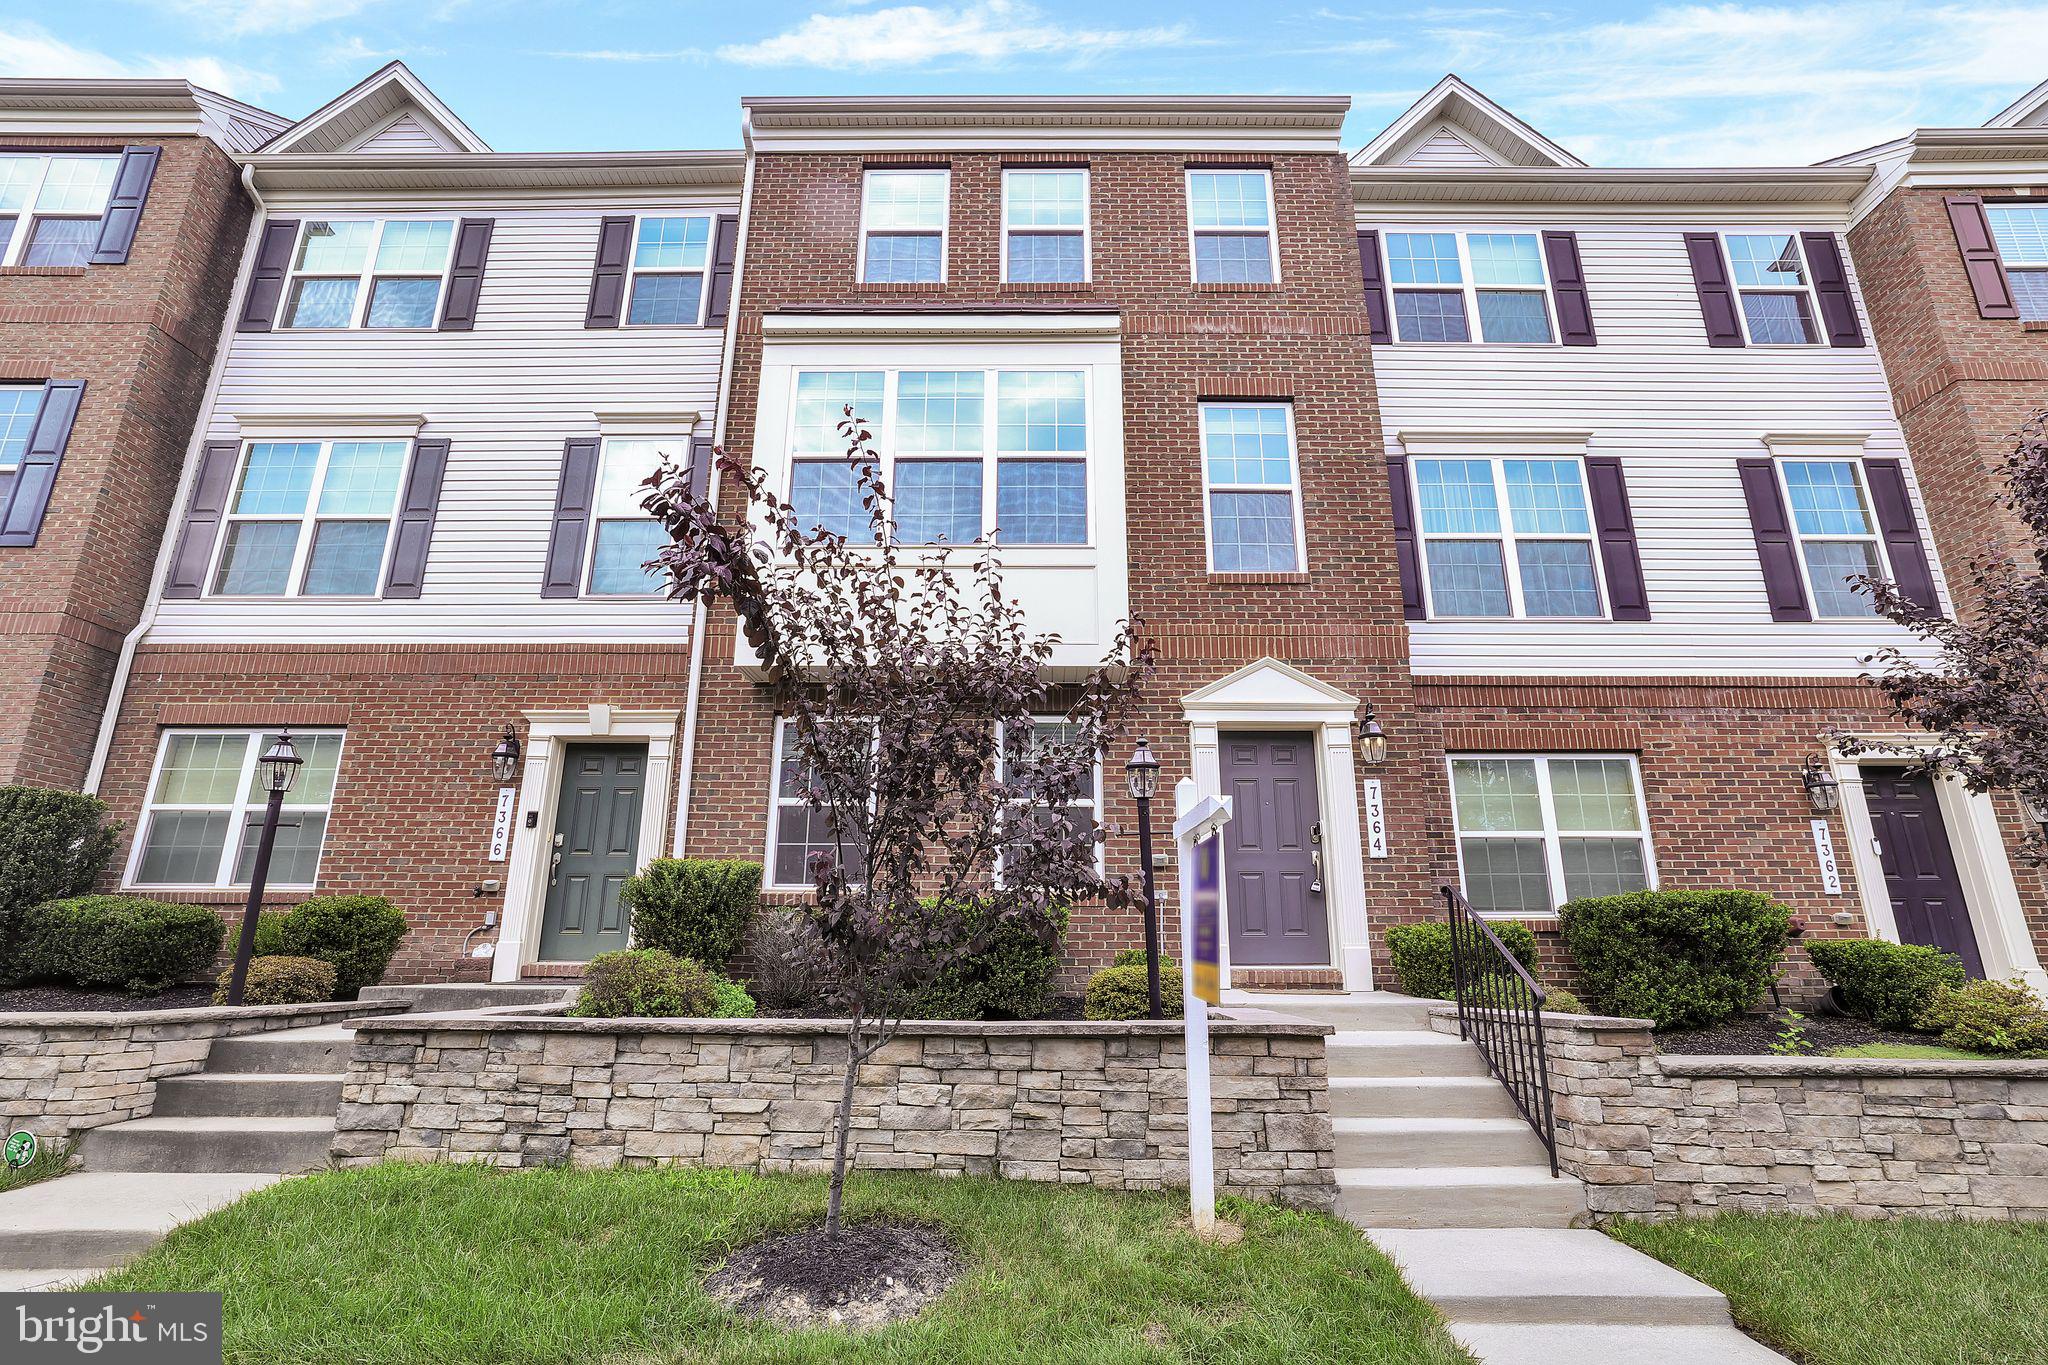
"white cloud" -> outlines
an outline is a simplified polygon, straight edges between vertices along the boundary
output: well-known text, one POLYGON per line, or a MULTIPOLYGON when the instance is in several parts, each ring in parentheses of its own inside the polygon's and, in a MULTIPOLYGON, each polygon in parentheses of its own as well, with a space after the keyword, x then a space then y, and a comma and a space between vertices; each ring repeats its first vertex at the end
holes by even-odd
POLYGON ((299 32, 304 29, 350 17, 371 6, 378 0, 167 0, 173 7, 200 20, 214 24, 231 34, 299 32))
POLYGON ((721 47, 717 55, 728 61, 751 66, 798 66, 876 68, 921 66, 952 58, 995 64, 1022 57, 1063 57, 1078 63, 1120 51, 1183 45, 1191 41, 1184 25, 1129 29, 1078 28, 1050 18, 1023 0, 978 0, 955 7, 908 5, 851 13, 811 15, 793 29, 756 42, 721 47))
POLYGON ((33 24, 0 25, 0 76, 36 78, 178 78, 233 96, 250 99, 276 89, 279 83, 270 75, 207 56, 150 56, 123 58, 66 43, 33 24))
POLYGON ((700 61, 710 55, 702 49, 685 48, 668 50, 644 50, 608 49, 548 51, 538 54, 549 58, 618 63, 649 63, 679 61, 700 61))
POLYGON ((414 45, 401 48, 379 48, 373 46, 360 36, 354 35, 329 46, 322 54, 322 62, 332 66, 360 67, 374 64, 379 66, 394 59, 417 58, 442 55, 441 49, 414 45))

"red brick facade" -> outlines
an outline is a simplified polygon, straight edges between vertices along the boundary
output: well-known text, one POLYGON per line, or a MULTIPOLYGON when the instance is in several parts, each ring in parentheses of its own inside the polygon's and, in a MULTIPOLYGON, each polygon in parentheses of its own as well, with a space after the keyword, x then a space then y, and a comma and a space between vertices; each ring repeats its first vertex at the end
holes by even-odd
MULTIPOLYGON (((250 211, 227 155, 205 138, 140 138, 163 149, 128 263, 71 268, 0 268, 0 382, 81 378, 86 389, 35 545, 0 549, 0 781, 76 787, 84 779, 123 635, 139 620, 240 258, 250 211)), ((121 140, 72 137, 12 138, 11 146, 119 151, 121 140)))

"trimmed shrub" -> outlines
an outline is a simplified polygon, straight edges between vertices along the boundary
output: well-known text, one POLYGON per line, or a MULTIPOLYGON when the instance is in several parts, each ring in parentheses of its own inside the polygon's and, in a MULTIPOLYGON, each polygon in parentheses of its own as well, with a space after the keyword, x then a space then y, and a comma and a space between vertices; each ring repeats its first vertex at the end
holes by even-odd
MULTIPOLYGON (((912 1016, 924 1018, 1017 1020, 1041 1017, 1050 1010, 1057 996, 1056 983, 1068 918, 1065 908, 1056 908, 1050 913, 1056 933, 1050 947, 1026 926, 1011 923, 989 930, 982 948, 951 969, 939 973, 911 1006, 912 1016)), ((960 913, 978 915, 979 907, 967 906, 960 913)))
POLYGON ((1938 986, 1916 1024, 1923 1030, 1939 1033, 1941 1043, 1949 1047, 2019 1058, 2048 1057, 2048 1011, 2038 997, 2018 979, 2008 983, 1980 980, 1961 986, 1938 986))
POLYGON ((1792 927, 1789 910, 1762 893, 1728 889, 1640 891, 1570 902, 1561 911, 1564 938, 1583 975, 1587 995, 1604 1014, 1652 1019, 1659 1029, 1710 1027, 1754 1006, 1770 984, 1792 927))
POLYGON ((756 1001, 739 983, 717 973, 712 973, 712 981, 714 1000, 713 1017, 724 1018, 751 1018, 757 1015, 756 1001))
MULTIPOLYGON (((335 999, 354 1000, 363 987, 379 983, 407 927, 405 916, 386 898, 367 895, 331 895, 307 899, 284 916, 277 947, 289 955, 315 958, 334 966, 336 974, 335 999)), ((259 920, 259 942, 263 931, 259 920)))
MULTIPOLYGON (((333 998, 336 979, 335 967, 325 962, 307 957, 266 955, 252 958, 244 984, 243 1001, 244 1005, 283 1005, 322 1002, 333 998)), ((212 1003, 226 1005, 232 971, 231 967, 219 976, 212 1003)))
POLYGON ((745 957, 748 968, 747 983, 757 1000, 774 1008, 816 1011, 821 1007, 820 992, 810 963, 816 960, 808 951, 808 939, 816 933, 803 912, 769 907, 756 916, 749 929, 745 957))
POLYGON ((634 946, 661 950, 717 968, 724 968, 742 948, 750 922, 759 906, 762 868, 758 863, 739 860, 689 859, 655 859, 622 886, 621 899, 631 912, 634 946))
MULTIPOLYGON (((1397 978, 1405 994, 1427 998, 1452 999, 1456 993, 1451 958, 1451 927, 1446 921, 1426 921, 1391 926, 1384 934, 1397 978)), ((1489 921, 1489 926, 1532 977, 1536 973, 1538 957, 1535 936, 1526 925, 1513 921, 1489 921)))
POLYGON ((1807 952, 1820 972, 1840 990, 1844 1006, 1887 1028, 1908 1029, 1926 1009, 1940 986, 1961 987, 1967 982, 1967 972, 1958 956, 1929 946, 1866 939, 1808 941, 1807 952))
MULTIPOLYGON (((282 911, 261 911, 259 915, 253 950, 254 956, 286 956, 283 935, 288 912, 282 911)), ((238 918, 230 938, 231 942, 239 936, 240 924, 238 918)))
MULTIPOLYGON (((1083 1016, 1090 1020, 1121 1020, 1149 1018, 1148 974, 1141 963, 1105 968, 1092 975, 1085 986, 1083 1016)), ((1183 979, 1178 967, 1169 970, 1163 961, 1160 976, 1161 1009, 1164 1017, 1174 1019, 1183 1017, 1183 979)))
POLYGON ((0 984, 21 970, 10 962, 23 938, 22 916, 29 908, 51 901, 88 894, 115 847, 120 824, 106 820, 107 806, 95 797, 59 789, 27 786, 0 786, 0 984))
MULTIPOLYGON (((1144 967, 1147 962, 1147 953, 1143 947, 1120 949, 1113 959, 1111 966, 1133 966, 1144 967)), ((1160 960, 1162 973, 1176 969, 1174 961, 1168 953, 1161 951, 1160 960)))
POLYGON ((223 922, 211 909, 121 896, 84 896, 44 903, 24 913, 18 965, 22 979, 59 981, 86 987, 109 987, 135 994, 155 994, 178 982, 204 977, 220 952, 225 933, 223 922))
POLYGON ((630 949, 598 955, 589 961, 580 993, 569 1013, 578 1017, 712 1017, 719 1003, 713 974, 700 964, 657 949, 630 949))
POLYGON ((1562 1015, 1585 1015, 1591 1012, 1574 992, 1563 988, 1546 988, 1543 1013, 1562 1015))

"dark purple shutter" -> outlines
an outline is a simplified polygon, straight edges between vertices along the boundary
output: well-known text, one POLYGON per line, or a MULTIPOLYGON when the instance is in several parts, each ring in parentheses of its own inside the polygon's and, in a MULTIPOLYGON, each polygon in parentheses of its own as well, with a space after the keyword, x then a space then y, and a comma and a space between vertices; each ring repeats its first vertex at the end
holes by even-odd
POLYGON ((271 219, 263 226, 238 326, 240 332, 263 332, 271 330, 278 320, 279 309, 299 226, 299 220, 271 219))
POLYGON ((1542 233, 1542 241, 1557 311, 1560 343, 1569 346, 1594 346, 1597 341, 1575 233, 1547 230, 1542 233))
POLYGON ((1416 534, 1409 474, 1409 460, 1405 457, 1388 457, 1387 466, 1391 508, 1405 620, 1426 619, 1419 551, 1416 534))
POLYGON ((580 596, 584 553, 591 518, 594 484, 600 446, 598 438, 567 439, 542 590, 543 598, 572 598, 580 596))
POLYGON ((707 437, 693 438, 690 444, 690 491, 696 498, 703 498, 710 485, 713 474, 715 459, 713 441, 707 437))
POLYGON ((1830 346, 1840 348, 1860 348, 1866 345, 1836 234, 1830 232, 1805 232, 1800 236, 1818 299, 1822 321, 1830 346))
POLYGON ((473 330, 494 224, 492 219, 462 219, 458 228, 449 280, 438 330, 473 330))
POLYGON ((50 380, 44 387, 42 402, 0 514, 0 546, 21 547, 35 544, 85 389, 85 380, 50 380))
POLYGON ((165 598, 182 599, 199 598, 203 593, 205 577, 230 493, 240 449, 237 441, 207 442, 202 448, 198 468, 186 508, 163 594, 165 598))
POLYGON ((586 315, 586 328, 616 328, 621 324, 625 300, 628 266, 635 220, 631 217, 607 217, 601 222, 591 288, 586 315))
POLYGON ((1992 235, 1981 197, 1971 195, 1949 195, 1944 200, 1981 317, 1989 319, 2016 319, 2018 312, 1995 240, 1992 235))
POLYGON ((737 253, 739 221, 737 215, 721 215, 716 219, 707 287, 708 293, 705 320, 707 326, 723 325, 729 316, 737 253))
POLYGON ((1621 460, 1611 456, 1588 456, 1585 462, 1596 532, 1599 539, 1611 618, 1618 621, 1643 621, 1651 618, 1621 460))
POLYGON ((123 264, 127 262, 160 156, 160 148, 153 146, 132 146, 124 149, 119 163, 95 248, 89 260, 93 264, 123 264))
POLYGON ((1939 614, 1939 602, 1920 529, 1914 514, 1901 460, 1893 458, 1871 458, 1863 461, 1866 480, 1896 587, 1926 611, 1939 614))
POLYGON ((1393 341, 1386 287, 1381 264, 1379 234, 1376 230, 1359 230, 1356 235, 1372 344, 1389 344, 1393 341))
POLYGON ((1735 293, 1717 235, 1712 233, 1687 233, 1684 237, 1710 347, 1740 348, 1745 345, 1735 293))
POLYGON ((450 445, 446 438, 416 439, 394 533, 394 545, 382 597, 389 599, 419 599, 450 445))
POLYGON ((1737 464, 1765 582, 1772 618, 1777 621, 1808 621, 1812 619, 1799 568, 1797 547, 1777 478, 1774 461, 1768 458, 1739 459, 1737 464))

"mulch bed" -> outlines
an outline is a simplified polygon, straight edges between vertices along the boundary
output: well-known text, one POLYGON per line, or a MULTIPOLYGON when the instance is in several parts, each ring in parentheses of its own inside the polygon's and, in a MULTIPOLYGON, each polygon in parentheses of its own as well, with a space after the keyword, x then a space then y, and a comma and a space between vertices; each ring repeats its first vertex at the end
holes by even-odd
POLYGON ((941 1230, 920 1224, 878 1221, 843 1225, 838 1241, 829 1240, 822 1224, 736 1250, 706 1281, 707 1292, 737 1313, 787 1327, 865 1330, 916 1316, 958 1279, 962 1262, 941 1230))
MULTIPOLYGON (((1770 1054, 1786 1024, 1781 1015, 1769 1014, 1748 1014, 1713 1028, 1660 1033, 1655 1036, 1659 1051, 1671 1054, 1704 1055, 1735 1055, 1770 1054)), ((1936 1041, 1931 1035, 1883 1028, 1863 1018, 1813 1013, 1799 1021, 1804 1029, 1805 1055, 1824 1055, 1839 1048, 1875 1043, 1927 1044, 1936 1041)))
POLYGON ((0 1012, 62 1012, 113 1011, 122 1012, 211 1007, 213 987, 204 985, 174 986, 155 996, 140 996, 111 991, 90 990, 54 985, 36 985, 0 990, 0 1012))

